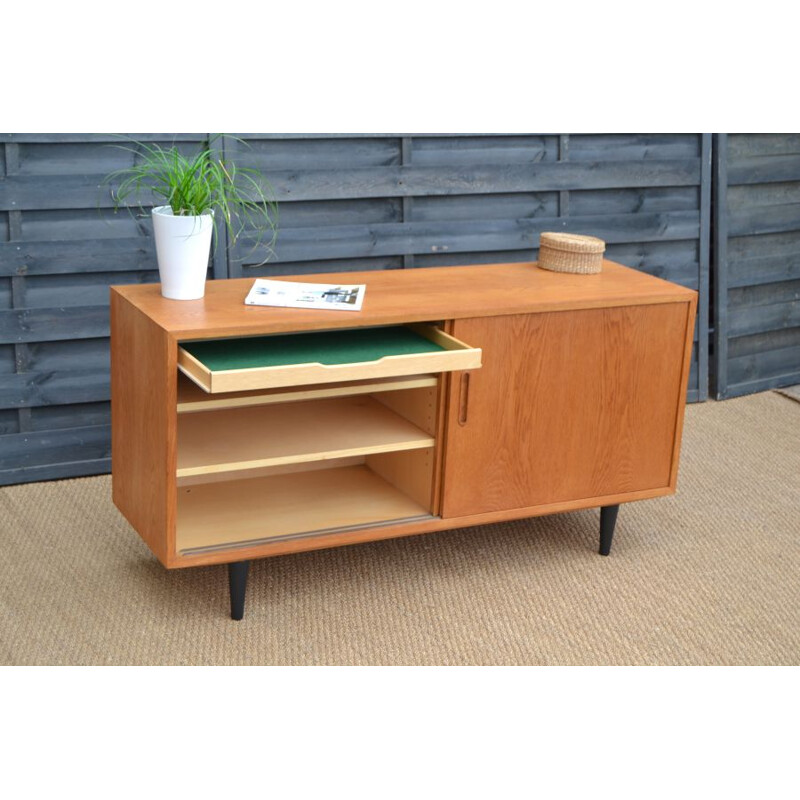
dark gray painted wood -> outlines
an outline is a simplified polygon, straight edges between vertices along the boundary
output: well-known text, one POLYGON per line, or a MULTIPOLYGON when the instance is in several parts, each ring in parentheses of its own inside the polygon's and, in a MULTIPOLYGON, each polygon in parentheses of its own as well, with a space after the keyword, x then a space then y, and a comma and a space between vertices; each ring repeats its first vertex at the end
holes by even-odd
POLYGON ((722 399, 727 393, 728 331, 727 301, 728 283, 728 231, 727 227, 728 147, 728 134, 715 134, 713 187, 714 195, 713 209, 714 221, 714 238, 713 259, 714 291, 713 304, 714 316, 713 327, 714 361, 711 369, 715 398, 722 399))
POLYGON ((700 187, 700 209, 701 215, 699 243, 699 284, 697 288, 699 295, 695 336, 698 342, 697 354, 698 374, 697 381, 691 385, 697 386, 698 400, 703 401, 708 398, 709 364, 709 337, 710 311, 709 307, 710 285, 710 254, 712 201, 713 147, 712 134, 703 134, 701 141, 701 161, 702 167, 700 187))
POLYGON ((48 340, 70 340, 78 338, 104 337, 109 335, 109 312, 107 307, 82 306, 67 308, 19 309, 0 312, 0 342, 5 343, 26 342, 48 340))
MULTIPOLYGON (((226 226, 218 221, 213 235, 214 243, 211 258, 213 278, 218 279, 223 279, 228 277, 229 267, 227 253, 229 244, 228 239, 228 232, 226 226)), ((226 146, 224 139, 216 139, 211 145, 211 149, 215 154, 216 159, 220 160, 224 160, 227 156, 225 148, 226 146)))
POLYGON ((731 158, 738 159, 744 159, 756 156, 767 156, 800 154, 800 134, 777 133, 775 134, 736 134, 729 144, 729 153, 731 158))
MULTIPOLYGON (((223 238, 212 258, 210 277, 323 273, 334 271, 392 269, 534 260, 542 230, 566 230, 597 235, 608 241, 608 257, 701 291, 700 311, 688 396, 691 401, 705 398, 707 344, 709 191, 707 135, 690 134, 240 134, 247 143, 225 140, 219 145, 226 156, 263 171, 281 203, 277 254, 265 265, 254 264, 261 256, 244 241, 228 252, 223 238)), ((149 215, 113 211, 110 189, 103 176, 132 162, 133 155, 118 148, 119 139, 109 134, 0 134, 0 445, 5 461, 0 467, 0 484, 108 471, 108 285, 158 281, 149 215)), ((790 229, 791 205, 799 200, 785 180, 762 203, 782 206, 773 236, 776 250, 790 252, 800 231, 790 229)), ((193 150, 204 134, 152 133, 133 137, 193 150)), ((783 159, 792 156, 785 142, 740 141, 748 159, 763 155, 760 147, 783 159)), ((752 273, 761 254, 731 247, 738 276, 752 273)), ((798 278, 794 269, 776 261, 758 272, 788 281, 798 278)), ((766 211, 748 211, 747 202, 735 208, 744 226, 759 227, 766 211)))
POLYGON ((108 401, 110 397, 110 383, 108 369, 98 370, 76 369, 65 371, 30 371, 2 376, 0 380, 0 409, 57 405, 100 401, 108 401))
POLYGON ((729 236, 741 236, 766 234, 800 230, 800 203, 786 205, 772 205, 760 207, 752 207, 735 210, 731 209, 729 213, 729 236))
POLYGON ((718 194, 715 243, 714 348, 714 392, 719 399, 800 382, 800 225, 800 134, 729 134, 717 136, 715 189, 718 194))
POLYGON ((785 376, 790 377, 800 373, 800 346, 787 347, 729 359, 728 372, 731 383, 736 384, 749 383, 760 380, 767 380, 780 378, 785 376))
POLYGON ((729 320, 728 329, 728 337, 734 337, 764 332, 775 331, 790 328, 800 327, 800 299, 792 302, 784 302, 761 306, 734 308, 729 308, 728 316, 729 320))
POLYGON ((729 357, 732 359, 750 355, 756 355, 776 349, 783 349, 792 347, 800 350, 800 327, 776 332, 762 332, 747 336, 738 337, 731 340, 729 347, 729 357))
POLYGON ((347 172, 336 170, 317 170, 301 173, 280 171, 269 173, 268 177, 279 202, 325 198, 412 196, 416 194, 435 195, 555 190, 567 190, 577 185, 586 188, 621 188, 635 186, 667 186, 698 185, 700 178, 700 158, 675 161, 651 161, 644 167, 637 163, 623 162, 558 163, 516 164, 512 168, 496 165, 476 165, 470 168, 456 167, 398 167, 363 169, 347 172))
POLYGON ((110 457, 110 425, 99 425, 72 428, 68 429, 15 434, 3 437, 3 448, 0 457, 0 481, 5 472, 26 468, 47 466, 67 462, 93 461, 110 457))
POLYGON ((800 155, 792 155, 788 156, 764 157, 750 158, 734 161, 728 167, 729 180, 731 184, 737 185, 800 180, 800 155))
MULTIPOLYGON (((477 165, 470 168, 442 166, 430 167, 408 166, 268 172, 267 177, 279 203, 306 200, 367 197, 399 197, 416 195, 465 194, 554 190, 567 190, 576 185, 591 189, 648 186, 673 186, 700 185, 700 158, 675 161, 648 161, 645 168, 638 163, 612 162, 514 164, 513 168, 497 165, 477 165)), ((67 209, 111 207, 113 201, 109 191, 96 176, 72 175, 54 177, 33 175, 15 175, 7 178, 0 186, 0 210, 67 209)))
MULTIPOLYGON (((608 243, 646 241, 654 239, 699 239, 700 217, 697 211, 687 212, 681 211, 672 213, 569 218, 536 218, 532 219, 421 223, 414 222, 371 226, 338 226, 329 230, 291 229, 281 231, 275 250, 275 263, 316 259, 337 258, 350 254, 354 257, 440 251, 461 252, 489 249, 531 249, 537 248, 540 234, 549 230, 571 231, 603 236, 608 243)), ((243 239, 242 248, 252 247, 252 242, 243 239)), ((262 252, 255 250, 255 257, 259 258, 262 252)))
POLYGON ((728 283, 729 289, 766 283, 773 283, 800 278, 800 252, 794 255, 779 254, 740 260, 729 260, 728 265, 729 278, 728 283))

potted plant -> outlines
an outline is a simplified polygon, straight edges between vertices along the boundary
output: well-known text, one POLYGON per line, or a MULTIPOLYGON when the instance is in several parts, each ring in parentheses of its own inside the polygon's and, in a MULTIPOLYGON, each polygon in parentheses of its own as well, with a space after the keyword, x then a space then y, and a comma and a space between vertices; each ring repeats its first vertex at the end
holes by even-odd
POLYGON ((228 231, 230 245, 234 244, 246 227, 256 230, 255 247, 267 240, 268 253, 276 238, 277 204, 267 194, 269 187, 256 170, 239 168, 222 158, 211 146, 218 136, 204 141, 196 154, 187 157, 175 146, 164 148, 157 144, 131 141, 131 145, 117 145, 134 154, 134 165, 107 175, 106 182, 121 180, 112 193, 116 209, 130 201, 143 212, 154 196, 164 203, 151 209, 162 296, 176 300, 195 300, 203 297, 213 231, 222 223, 228 231))

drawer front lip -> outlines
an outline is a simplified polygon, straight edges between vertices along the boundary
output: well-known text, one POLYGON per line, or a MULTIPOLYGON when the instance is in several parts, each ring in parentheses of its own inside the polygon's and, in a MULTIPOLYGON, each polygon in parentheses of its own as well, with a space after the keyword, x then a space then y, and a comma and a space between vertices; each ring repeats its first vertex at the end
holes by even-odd
POLYGON ((212 371, 183 348, 178 347, 178 368, 208 393, 269 389, 290 386, 409 375, 475 369, 481 367, 481 350, 470 346, 430 325, 409 325, 408 327, 444 348, 440 351, 417 354, 385 356, 374 361, 328 365, 317 363, 307 363, 265 367, 212 371))

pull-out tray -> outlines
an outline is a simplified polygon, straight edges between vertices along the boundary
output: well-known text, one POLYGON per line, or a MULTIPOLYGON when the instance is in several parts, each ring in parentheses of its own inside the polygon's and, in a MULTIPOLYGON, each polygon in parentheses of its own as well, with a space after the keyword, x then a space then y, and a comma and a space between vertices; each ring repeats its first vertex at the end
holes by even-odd
POLYGON ((183 342, 178 349, 178 368, 199 386, 209 393, 244 391, 282 387, 473 369, 481 367, 481 352, 430 325, 404 326, 356 329, 218 340, 183 342))

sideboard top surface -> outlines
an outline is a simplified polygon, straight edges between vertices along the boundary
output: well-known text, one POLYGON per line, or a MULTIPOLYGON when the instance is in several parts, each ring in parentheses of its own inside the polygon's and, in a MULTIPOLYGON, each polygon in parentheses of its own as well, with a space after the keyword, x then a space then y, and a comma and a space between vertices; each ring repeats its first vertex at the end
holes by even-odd
POLYGON ((278 277, 274 279, 334 284, 367 284, 365 298, 361 312, 288 309, 244 305, 244 299, 253 284, 253 278, 207 281, 204 298, 192 301, 174 301, 161 297, 159 283, 115 286, 110 289, 132 304, 175 339, 205 338, 341 328, 590 308, 597 308, 692 300, 696 292, 610 261, 603 261, 603 272, 593 275, 565 274, 543 270, 534 263, 520 263, 324 274, 278 277))

